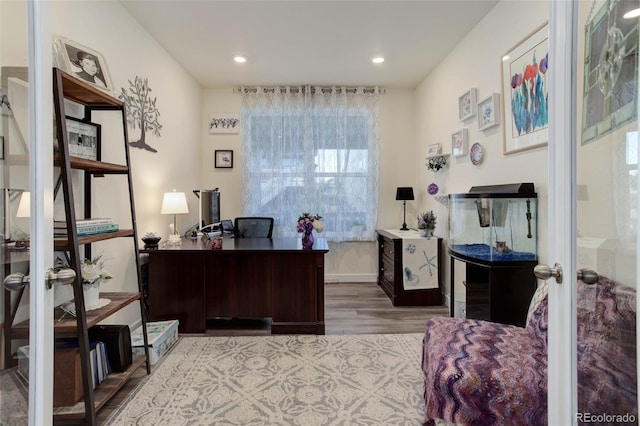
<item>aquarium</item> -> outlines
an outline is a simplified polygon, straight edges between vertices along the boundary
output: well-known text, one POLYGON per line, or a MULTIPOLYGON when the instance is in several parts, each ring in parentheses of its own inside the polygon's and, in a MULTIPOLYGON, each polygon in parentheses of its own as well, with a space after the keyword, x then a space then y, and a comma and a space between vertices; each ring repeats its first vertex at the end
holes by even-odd
POLYGON ((449 242, 449 250, 451 254, 459 256, 471 261, 494 262, 537 261, 537 236, 538 200, 532 183, 511 184, 473 187, 466 194, 449 194, 449 221, 450 225, 449 242))

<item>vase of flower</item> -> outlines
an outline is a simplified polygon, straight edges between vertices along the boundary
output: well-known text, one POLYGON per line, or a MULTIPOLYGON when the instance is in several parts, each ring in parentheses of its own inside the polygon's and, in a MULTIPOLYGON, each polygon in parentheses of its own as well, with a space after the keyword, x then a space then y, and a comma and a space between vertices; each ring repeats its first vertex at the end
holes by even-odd
POLYGON ((313 247, 314 241, 313 233, 310 231, 306 231, 303 233, 302 240, 302 248, 305 249, 310 249, 313 247))
POLYGON ((296 223, 296 229, 298 233, 302 233, 302 249, 312 249, 314 241, 314 237, 312 231, 316 229, 316 232, 323 232, 324 226, 321 220, 323 218, 317 214, 313 215, 309 213, 304 213, 299 216, 298 220, 296 223))
POLYGON ((422 230, 421 228, 422 234, 422 236, 427 238, 428 239, 429 239, 434 236, 434 229, 432 228, 423 228, 422 230))
POLYGON ((427 238, 433 237, 437 218, 433 211, 430 211, 421 213, 417 218, 418 220, 418 227, 421 231, 423 236, 427 238))
POLYGON ((90 308, 99 304, 100 284, 102 280, 98 279, 91 282, 87 281, 83 281, 83 292, 85 308, 86 309, 90 308))
POLYGON ((104 262, 101 255, 100 255, 92 259, 85 259, 81 265, 81 274, 83 282, 83 293, 85 305, 85 309, 90 308, 99 304, 100 284, 104 281, 111 279, 112 277, 104 268, 104 262))

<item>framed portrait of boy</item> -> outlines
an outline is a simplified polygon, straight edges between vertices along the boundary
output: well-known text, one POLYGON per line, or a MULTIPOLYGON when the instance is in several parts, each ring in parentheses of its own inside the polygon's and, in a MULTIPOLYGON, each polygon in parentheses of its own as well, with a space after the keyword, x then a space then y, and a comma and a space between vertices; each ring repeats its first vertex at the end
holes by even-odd
POLYGON ((68 39, 58 36, 54 36, 55 58, 58 68, 82 80, 95 87, 108 92, 115 92, 110 77, 105 59, 99 52, 68 39))

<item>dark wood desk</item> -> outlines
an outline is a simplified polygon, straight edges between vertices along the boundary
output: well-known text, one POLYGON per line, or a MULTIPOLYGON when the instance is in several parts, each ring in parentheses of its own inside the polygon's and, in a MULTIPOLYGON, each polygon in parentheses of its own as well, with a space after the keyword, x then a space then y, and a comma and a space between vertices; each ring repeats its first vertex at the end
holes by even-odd
POLYGON ((141 251, 148 254, 148 294, 149 318, 154 321, 173 319, 179 319, 179 333, 203 333, 206 329, 206 320, 214 318, 272 318, 271 334, 324 334, 324 255, 328 250, 327 241, 322 238, 316 239, 313 250, 303 250, 299 238, 281 239, 224 239, 222 250, 213 250, 209 241, 183 239, 181 245, 141 251))

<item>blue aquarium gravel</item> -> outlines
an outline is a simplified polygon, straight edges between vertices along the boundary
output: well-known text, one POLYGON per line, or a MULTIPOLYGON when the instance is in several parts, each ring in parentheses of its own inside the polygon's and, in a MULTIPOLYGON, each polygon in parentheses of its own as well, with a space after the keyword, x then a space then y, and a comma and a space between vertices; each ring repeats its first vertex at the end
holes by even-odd
POLYGON ((490 261, 500 262, 517 261, 527 261, 536 260, 536 255, 532 253, 511 251, 507 253, 503 253, 497 252, 495 248, 485 244, 465 244, 461 245, 453 245, 449 248, 458 254, 473 258, 490 261))

